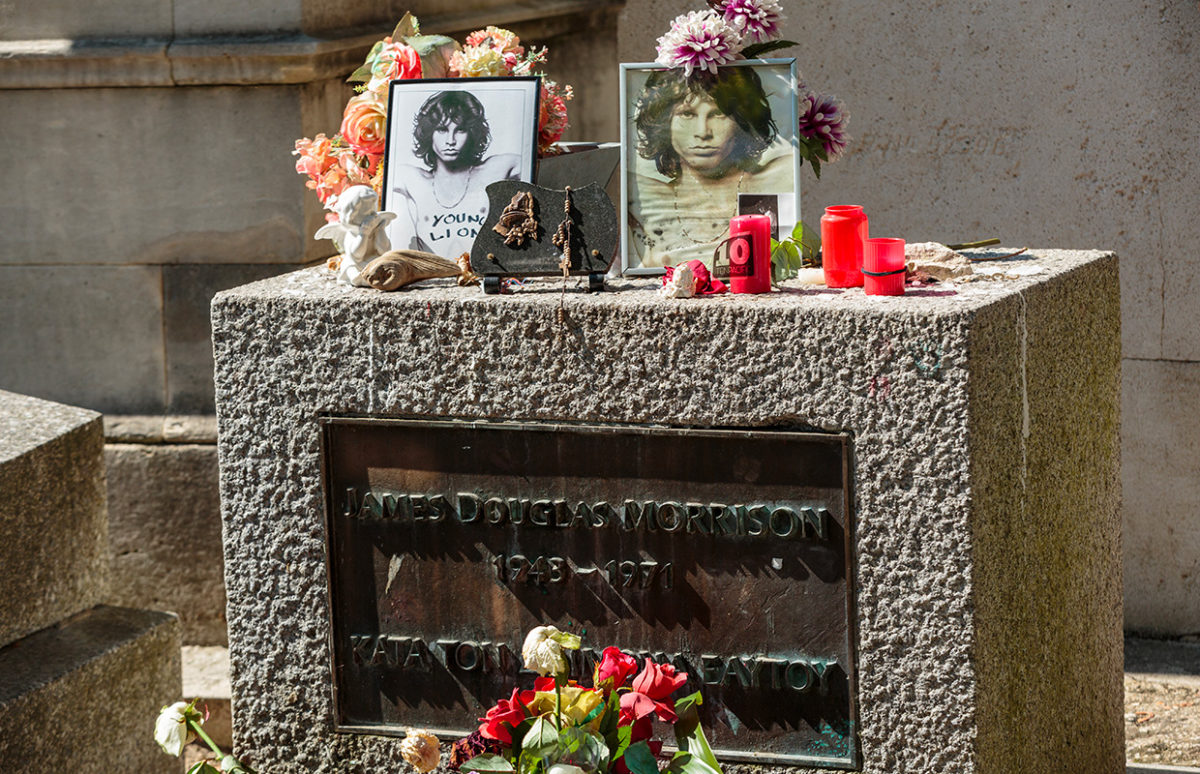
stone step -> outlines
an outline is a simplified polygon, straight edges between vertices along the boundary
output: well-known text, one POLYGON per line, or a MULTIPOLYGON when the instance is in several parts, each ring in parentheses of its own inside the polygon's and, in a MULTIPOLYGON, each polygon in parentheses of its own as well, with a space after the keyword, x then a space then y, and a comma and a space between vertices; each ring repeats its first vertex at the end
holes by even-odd
POLYGON ((181 761, 163 753, 153 739, 154 720, 162 707, 181 698, 179 626, 175 615, 107 606, 98 606, 0 648, 0 757, 12 770, 56 772, 80 771, 99 772, 118 769, 143 774, 179 774, 181 761))
POLYGON ((108 596, 109 565, 101 416, 94 412, 0 390, 0 523, 6 526, 0 546, 0 646, 6 645, 99 603, 108 596))
POLYGON ((222 749, 228 751, 232 743, 231 720, 231 696, 229 672, 230 666, 228 648, 216 646, 183 646, 182 651, 182 664, 183 700, 190 701, 196 697, 200 700, 197 706, 208 712, 209 716, 204 725, 205 730, 222 749))

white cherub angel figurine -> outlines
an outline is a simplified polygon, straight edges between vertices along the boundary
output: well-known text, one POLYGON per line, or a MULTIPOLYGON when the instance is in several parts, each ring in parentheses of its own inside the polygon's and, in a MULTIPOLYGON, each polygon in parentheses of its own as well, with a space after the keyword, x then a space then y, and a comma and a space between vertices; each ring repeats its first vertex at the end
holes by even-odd
POLYGON ((344 284, 361 287, 369 286, 361 274, 369 262, 392 249, 385 228, 386 224, 397 217, 395 213, 378 211, 378 197, 370 186, 356 185, 348 188, 330 202, 330 207, 339 215, 339 221, 322 226, 315 234, 313 238, 338 240, 343 249, 338 270, 338 281, 344 284))

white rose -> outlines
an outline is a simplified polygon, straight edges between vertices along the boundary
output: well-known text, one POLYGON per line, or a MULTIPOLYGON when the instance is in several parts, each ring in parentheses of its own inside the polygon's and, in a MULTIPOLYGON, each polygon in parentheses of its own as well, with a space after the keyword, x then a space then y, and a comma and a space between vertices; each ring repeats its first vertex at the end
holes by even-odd
POLYGON ((565 633, 552 626, 539 626, 531 630, 527 636, 522 649, 522 657, 526 668, 536 672, 542 676, 553 676, 565 673, 569 667, 563 649, 579 649, 581 641, 577 635, 565 633))
POLYGON ((584 770, 577 766, 561 763, 557 763, 549 767, 547 774, 585 774, 584 770))
POLYGON ((405 739, 401 742, 400 749, 402 757, 418 771, 424 774, 437 767, 440 761, 439 741, 436 736, 423 731, 409 731, 405 739))
POLYGON ((178 702, 163 708, 157 719, 155 727, 155 740, 167 754, 178 757, 182 753, 184 746, 196 738, 195 734, 187 724, 187 713, 191 709, 190 705, 184 702, 178 702))

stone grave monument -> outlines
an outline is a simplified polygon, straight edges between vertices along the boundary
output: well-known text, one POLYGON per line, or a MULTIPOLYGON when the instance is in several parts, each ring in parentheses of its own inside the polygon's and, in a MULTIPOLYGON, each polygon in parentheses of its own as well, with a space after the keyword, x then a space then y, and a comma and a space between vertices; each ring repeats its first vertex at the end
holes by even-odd
POLYGON ((306 270, 221 293, 212 303, 235 741, 242 759, 270 772, 392 771, 400 767, 399 740, 408 728, 429 729, 447 739, 470 732, 485 709, 530 676, 518 673, 522 637, 533 625, 550 624, 584 635, 572 668, 584 679, 600 648, 610 645, 682 668, 705 694, 704 716, 716 754, 728 766, 795 772, 850 770, 881 774, 1116 774, 1123 771, 1121 589, 1118 457, 1120 324, 1116 255, 1039 249, 1015 260, 1008 279, 932 287, 892 299, 819 289, 683 300, 661 298, 650 281, 612 283, 606 294, 562 293, 557 283, 507 297, 438 280, 393 295, 338 286, 324 269, 306 270))
POLYGON ((5 592, 0 598, 0 762, 13 771, 94 771, 179 772, 179 761, 164 754, 154 742, 152 727, 161 707, 180 699, 180 652, 178 620, 170 614, 103 605, 108 593, 109 561, 101 416, 94 412, 0 391, 0 521, 5 533, 0 545, 0 574, 5 592))

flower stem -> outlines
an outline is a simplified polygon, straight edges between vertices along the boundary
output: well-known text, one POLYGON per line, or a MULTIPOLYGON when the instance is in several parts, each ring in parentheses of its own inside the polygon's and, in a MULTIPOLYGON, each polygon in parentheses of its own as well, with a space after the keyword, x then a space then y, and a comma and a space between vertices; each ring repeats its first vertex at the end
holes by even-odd
POLYGON ((224 756, 224 752, 220 748, 207 734, 203 729, 200 723, 190 719, 187 720, 188 725, 210 748, 218 757, 224 756))
POLYGON ((557 728, 561 731, 563 727, 562 720, 562 700, 561 687, 562 681, 560 676, 556 675, 555 683, 556 695, 556 706, 557 728))

